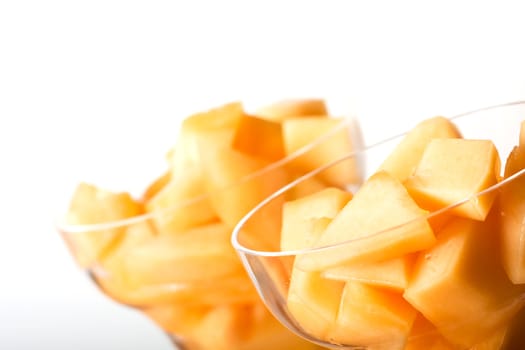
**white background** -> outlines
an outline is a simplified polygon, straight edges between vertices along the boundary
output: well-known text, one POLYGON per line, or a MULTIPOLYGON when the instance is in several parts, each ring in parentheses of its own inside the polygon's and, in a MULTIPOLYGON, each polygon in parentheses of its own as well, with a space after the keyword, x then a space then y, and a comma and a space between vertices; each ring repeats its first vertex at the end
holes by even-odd
POLYGON ((243 100, 249 108, 281 98, 314 96, 327 98, 335 114, 357 114, 369 141, 406 129, 419 119, 437 114, 449 115, 476 107, 525 98, 525 12, 515 2, 420 2, 286 1, 274 2, 180 1, 48 1, 0 0, 0 349, 171 349, 167 339, 144 316, 113 303, 99 293, 75 265, 52 225, 54 214, 77 180, 90 180, 124 189, 135 182, 153 178, 162 165, 164 152, 173 144, 181 118, 188 114, 233 100, 243 100))

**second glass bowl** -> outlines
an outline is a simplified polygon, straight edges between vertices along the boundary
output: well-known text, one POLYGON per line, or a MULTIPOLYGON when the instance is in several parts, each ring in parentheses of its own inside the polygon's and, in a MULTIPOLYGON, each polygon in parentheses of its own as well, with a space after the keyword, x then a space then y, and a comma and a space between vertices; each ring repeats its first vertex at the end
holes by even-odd
MULTIPOLYGON (((312 193, 303 191, 312 179, 336 166, 337 162, 321 167, 283 187, 262 202, 240 221, 233 232, 232 241, 262 299, 276 318, 296 334, 318 345, 336 349, 515 349, 524 347, 525 312, 522 307, 525 299, 525 232, 522 225, 525 220, 525 132, 525 102, 514 102, 462 114, 449 119, 465 139, 474 141, 456 148, 457 152, 427 151, 415 170, 409 167, 411 157, 422 157, 415 145, 420 135, 402 134, 342 158, 362 157, 366 159, 365 182, 363 186, 348 185, 312 193), (278 248, 270 249, 251 228, 256 218, 265 216, 273 218, 276 229, 263 234, 272 240, 269 245, 278 248), (466 147, 487 147, 485 164, 469 158, 466 147), (405 147, 402 166, 382 162, 398 147, 405 147), (460 184, 475 182, 480 190, 463 197, 460 184), (386 167, 406 174, 393 176, 377 170, 386 167), (472 181, 478 171, 491 174, 472 181), (437 188, 433 193, 422 195, 426 188, 437 188), (407 138, 413 139, 403 146, 396 146, 407 138), (429 198, 449 198, 440 202, 429 198)), ((456 143, 437 141, 433 149, 456 143)))

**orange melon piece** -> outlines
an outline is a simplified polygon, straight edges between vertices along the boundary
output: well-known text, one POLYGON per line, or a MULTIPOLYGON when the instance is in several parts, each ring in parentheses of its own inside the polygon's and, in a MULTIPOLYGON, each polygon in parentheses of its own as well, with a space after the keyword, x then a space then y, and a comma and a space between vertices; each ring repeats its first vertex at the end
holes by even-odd
POLYGON ((352 241, 347 244, 342 244, 331 249, 319 251, 297 256, 297 265, 306 270, 324 270, 328 268, 348 264, 360 264, 380 261, 403 256, 406 254, 430 247, 435 243, 435 238, 429 223, 423 217, 428 213, 417 206, 401 183, 385 171, 372 175, 355 194, 353 198, 338 214, 329 225, 316 243, 317 247, 332 245, 352 241))
POLYGON ((144 192, 142 196, 142 202, 146 202, 150 200, 154 197, 170 182, 171 178, 171 172, 169 171, 165 171, 165 172, 148 185, 144 192))
POLYGON ((404 137, 401 141, 380 166, 378 170, 383 170, 388 172, 402 182, 406 180, 414 171, 422 156, 426 147, 431 140, 437 138, 460 138, 461 134, 453 122, 446 118, 439 116, 424 120, 417 125, 408 133, 404 137))
POLYGON ((227 225, 220 223, 214 223, 191 229, 179 235, 160 235, 129 252, 123 259, 122 270, 129 286, 133 288, 147 285, 170 284, 183 284, 202 283, 203 281, 216 280, 238 273, 243 269, 230 242, 231 229, 227 225))
MULTIPOLYGON (((86 225, 113 222, 143 214, 143 208, 141 204, 133 199, 129 193, 122 192, 118 193, 108 191, 86 183, 80 183, 77 187, 71 199, 65 220, 68 225, 86 225)), ((102 259, 114 248, 116 242, 120 239, 122 234, 125 230, 125 226, 84 232, 72 233, 64 232, 64 237, 75 253, 76 260, 81 266, 86 267, 90 266, 102 259)))
POLYGON ((177 141, 174 147, 177 151, 171 153, 171 158, 169 162, 173 168, 182 171, 188 166, 199 165, 201 164, 199 149, 202 147, 209 147, 213 148, 231 144, 236 130, 241 119, 245 114, 243 106, 240 102, 233 102, 192 115, 184 119, 181 126, 177 141))
POLYGON ((359 265, 339 265, 335 267, 329 268, 323 271, 322 275, 327 278, 342 281, 358 281, 366 284, 389 288, 400 291, 404 290, 407 286, 414 260, 414 255, 407 255, 405 256, 377 262, 359 265))
MULTIPOLYGON (((330 186, 324 181, 317 176, 311 176, 304 179, 297 183, 292 187, 286 193, 287 200, 292 200, 304 197, 322 190, 330 186)), ((292 172, 290 177, 294 180, 301 176, 300 172, 296 174, 292 172)))
POLYGON ((143 309, 143 312, 162 329, 167 332, 181 336, 189 334, 203 321, 212 308, 210 305, 193 306, 195 305, 189 306, 177 303, 171 304, 162 304, 149 307, 143 309))
POLYGON ((240 120, 232 141, 232 147, 237 150, 244 153, 272 161, 279 160, 285 156, 282 134, 281 124, 273 121, 249 115, 243 115, 240 120))
MULTIPOLYGON (((327 134, 331 133, 330 136, 324 139, 306 152, 289 163, 290 167, 302 173, 306 173, 330 162, 338 159, 346 155, 355 150, 357 146, 351 138, 351 124, 344 125, 345 121, 340 118, 319 118, 297 117, 285 120, 282 124, 283 140, 286 155, 290 155, 307 145, 308 145, 327 134)), ((360 168, 356 158, 351 157, 317 175, 323 180, 329 184, 336 186, 344 186, 350 184, 357 184, 361 182, 362 178, 360 168)))
POLYGON ((440 233, 436 245, 420 253, 410 282, 404 293, 404 298, 427 318, 452 345, 468 348, 479 342, 481 337, 490 334, 508 322, 521 306, 520 295, 525 291, 525 287, 513 285, 507 277, 499 262, 498 245, 498 232, 494 217, 490 216, 485 222, 461 218, 457 218, 447 224, 440 233))
POLYGON ((307 334, 321 340, 330 341, 330 332, 336 321, 338 311, 341 297, 345 284, 344 282, 326 279, 322 277, 320 273, 314 272, 306 272, 294 267, 291 276, 287 300, 287 308, 294 319, 307 334))
MULTIPOLYGON (((498 153, 493 143, 488 140, 442 139, 432 139, 428 145, 413 175, 408 178, 405 185, 410 193, 419 204, 426 209, 431 210, 442 208, 468 198, 497 183, 499 179, 500 161, 498 153)), ((467 202, 451 210, 453 214, 464 217, 483 221, 487 215, 495 198, 496 192, 473 198, 467 202)))
MULTIPOLYGON (((457 350, 457 347, 454 347, 447 342, 444 337, 440 334, 432 323, 425 318, 422 314, 418 312, 410 333, 406 346, 404 350, 457 350)), ((492 350, 499 349, 497 348, 492 348, 492 350)))
POLYGON ((495 349, 504 350, 525 349, 525 334, 523 330, 525 326, 525 308, 522 308, 517 315, 512 318, 512 320, 487 337, 482 341, 473 346, 470 350, 493 350, 495 349))
POLYGON ((147 212, 154 213, 153 219, 160 234, 171 234, 180 232, 196 226, 219 219, 211 203, 205 186, 205 182, 200 170, 194 166, 187 166, 184 170, 171 175, 168 183, 154 196, 145 204, 147 212))
MULTIPOLYGON (((246 155, 230 148, 211 149, 207 148, 201 150, 204 159, 203 166, 206 189, 210 195, 211 203, 215 211, 223 222, 232 229, 238 221, 262 200, 286 184, 289 179, 288 173, 281 167, 270 169, 264 169, 270 164, 268 161, 246 155)), ((275 200, 267 208, 256 215, 247 224, 246 229, 262 239, 274 244, 279 242, 278 238, 273 236, 279 233, 281 201, 275 200)))
POLYGON ((285 99, 260 108, 256 111, 256 115, 270 120, 281 121, 291 117, 308 116, 328 116, 328 111, 324 100, 320 99, 285 99))
POLYGON ((312 247, 330 222, 352 197, 351 193, 335 188, 327 188, 308 196, 291 201, 286 202, 283 207, 283 211, 281 237, 281 250, 298 250, 312 247))
MULTIPOLYGON (((503 186, 500 193, 499 202, 502 213, 501 218, 501 233, 502 263, 510 279, 517 284, 525 284, 525 182, 525 175, 524 175, 503 186)), ((525 168, 525 146, 520 145, 512 150, 507 159, 506 163, 504 176, 507 178, 525 168)))
POLYGON ((403 350, 409 334, 417 314, 416 310, 405 301, 400 294, 388 291, 372 286, 353 281, 345 283, 335 326, 331 331, 329 336, 333 343, 357 346, 364 346, 368 349, 403 350))

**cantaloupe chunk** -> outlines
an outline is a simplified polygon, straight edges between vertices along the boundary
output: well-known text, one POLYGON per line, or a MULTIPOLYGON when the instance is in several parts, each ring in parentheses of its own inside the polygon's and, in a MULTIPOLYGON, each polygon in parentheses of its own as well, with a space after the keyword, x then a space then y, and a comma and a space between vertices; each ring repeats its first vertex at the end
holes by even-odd
POLYGON ((501 327, 495 332, 489 335, 483 340, 472 347, 470 350, 495 350, 493 349, 504 350, 525 349, 525 334, 523 330, 525 326, 525 308, 523 308, 511 320, 501 327))
POLYGON ((360 346, 364 346, 368 349, 403 350, 413 323, 417 314, 416 310, 405 301, 400 294, 387 291, 383 289, 352 281, 346 283, 342 296, 335 327, 331 331, 329 336, 333 343, 360 346))
MULTIPOLYGON (((425 318, 419 311, 418 313, 412 327, 406 346, 404 350, 457 350, 457 348, 448 343, 442 335, 437 330, 433 324, 425 318)), ((494 348, 491 350, 495 350, 499 348, 494 348)))
POLYGON ((130 285, 128 281, 114 275, 114 270, 110 270, 109 274, 99 273, 95 273, 94 278, 101 289, 109 296, 113 299, 121 303, 141 308, 145 308, 154 305, 168 305, 172 304, 176 305, 180 304, 188 306, 210 305, 226 303, 251 303, 260 299, 257 293, 245 271, 239 271, 220 279, 220 284, 216 280, 202 281, 198 283, 186 284, 182 285, 173 283, 140 285, 130 285))
POLYGON ((153 218, 156 226, 160 234, 174 234, 205 223, 218 220, 218 216, 210 201, 203 176, 200 169, 195 166, 188 166, 184 169, 171 176, 169 182, 153 197, 145 204, 146 210, 154 214, 153 218))
MULTIPOLYGON (((67 225, 82 225, 99 224, 117 221, 139 215, 143 212, 143 207, 139 202, 133 199, 129 193, 122 192, 118 193, 108 191, 86 183, 80 183, 77 187, 71 199, 67 214, 65 219, 67 225)), ((118 241, 125 230, 125 226, 83 232, 64 232, 64 237, 74 252, 78 263, 83 267, 87 267, 92 265, 107 255, 118 241)))
POLYGON ((209 147, 213 148, 231 144, 236 130, 241 119, 245 114, 243 106, 240 102, 233 102, 192 115, 184 119, 181 126, 177 141, 174 147, 177 151, 172 153, 172 158, 169 162, 173 168, 182 171, 188 166, 192 166, 201 164, 199 149, 202 147, 209 147))
POLYGON ((437 138, 460 138, 461 134, 453 122, 446 118, 438 116, 424 120, 414 127, 409 133, 405 135, 403 139, 383 162, 378 170, 385 170, 402 182, 406 180, 414 171, 422 156, 426 147, 431 140, 437 138))
POLYGON ((264 118, 276 121, 282 121, 290 117, 311 116, 328 116, 328 111, 324 100, 320 99, 287 99, 285 100, 278 101, 266 106, 261 107, 256 111, 256 115, 264 118))
POLYGON ((170 182, 171 178, 171 172, 169 171, 165 171, 164 173, 159 176, 152 182, 147 186, 143 194, 142 195, 142 202, 146 202, 150 200, 154 197, 170 182))
MULTIPOLYGON (((201 150, 204 159, 203 166, 206 189, 209 194, 213 208, 223 222, 231 228, 235 227, 239 220, 261 201, 287 183, 289 179, 288 174, 283 167, 264 169, 270 164, 268 161, 246 155, 230 148, 211 149, 207 148, 201 150)), ((244 228, 261 239, 274 244, 279 242, 278 237, 273 236, 279 234, 280 217, 283 198, 275 200, 262 211, 256 214, 244 228)))
POLYGON ((327 268, 350 263, 355 264, 380 261, 403 256, 409 253, 428 248, 435 243, 435 237, 428 223, 424 218, 427 212, 418 207, 401 183, 386 172, 382 171, 371 176, 363 185, 354 196, 332 221, 316 243, 317 247, 327 246, 352 241, 347 244, 341 244, 331 249, 312 252, 297 256, 296 263, 305 270, 323 270, 327 268))
POLYGON ((314 272, 306 272, 294 267, 292 274, 288 293, 287 304, 287 308, 301 329, 302 329, 309 335, 321 340, 330 341, 331 337, 330 332, 335 324, 342 294, 345 283, 338 281, 323 278, 320 273, 314 272))
POLYGON ((272 161, 279 160, 285 156, 282 133, 282 128, 280 123, 250 115, 243 115, 240 120, 234 135, 232 143, 232 147, 237 150, 244 153, 272 161))
MULTIPOLYGON (((501 217, 502 263, 510 279, 515 283, 525 284, 525 175, 522 176, 503 186, 500 193, 499 202, 502 213, 501 217)), ((507 178, 525 168, 525 145, 519 146, 512 150, 507 159, 504 176, 507 178)))
POLYGON ((298 250, 312 247, 327 226, 331 221, 352 197, 352 193, 336 188, 327 188, 308 196, 291 201, 287 201, 283 207, 283 211, 281 235, 281 250, 298 250))
MULTIPOLYGON (((488 140, 444 139, 433 139, 429 143, 414 173, 406 180, 405 185, 410 193, 421 206, 429 210, 436 210, 469 198, 481 191, 497 183, 499 179, 500 161, 497 150, 492 142, 488 140)), ((490 209, 494 200, 496 193, 494 192, 473 198, 467 202, 453 209, 451 213, 464 217, 479 220, 484 220, 490 209)))
POLYGON ((350 265, 339 265, 335 267, 329 268, 323 271, 322 275, 327 278, 342 281, 358 281, 366 284, 389 288, 400 291, 404 290, 407 286, 414 260, 414 255, 410 254, 405 256, 382 261, 358 265, 348 264, 350 265))
POLYGON ((184 284, 199 283, 210 280, 217 280, 239 272, 242 267, 233 248, 230 244, 229 238, 231 233, 230 227, 222 223, 215 223, 194 228, 177 235, 160 235, 128 253, 125 257, 122 268, 128 284, 132 287, 138 287, 146 285, 167 284, 184 284))
POLYGON ((166 332, 181 336, 186 334, 191 334, 196 327, 202 322, 208 313, 212 310, 212 306, 206 305, 194 306, 196 305, 187 306, 183 304, 175 303, 168 304, 160 304, 149 307, 143 308, 144 313, 166 332))
MULTIPOLYGON (((352 143, 357 141, 352 139, 351 134, 351 124, 344 124, 345 120, 338 118, 318 118, 298 117, 285 120, 282 125, 283 138, 285 153, 289 155, 329 133, 331 134, 306 152, 289 163, 290 167, 304 173, 308 172, 338 159, 357 149, 359 146, 352 143)), ((322 179, 328 183, 335 186, 344 186, 350 184, 356 184, 360 183, 362 179, 361 172, 357 158, 351 157, 317 175, 322 179)))
POLYGON ((494 221, 498 213, 496 209, 490 217, 484 222, 469 219, 457 218, 447 224, 440 233, 436 245, 420 253, 413 276, 404 293, 405 299, 409 302, 428 319, 452 345, 468 348, 509 321, 521 306, 520 295, 525 291, 525 287, 513 285, 507 277, 499 262, 497 225, 494 221))
MULTIPOLYGON (((288 190, 285 195, 287 200, 292 200, 304 197, 322 190, 326 188, 331 186, 317 176, 311 176, 303 179, 288 190)), ((291 181, 296 179, 303 175, 300 173, 290 172, 291 177, 291 181)))

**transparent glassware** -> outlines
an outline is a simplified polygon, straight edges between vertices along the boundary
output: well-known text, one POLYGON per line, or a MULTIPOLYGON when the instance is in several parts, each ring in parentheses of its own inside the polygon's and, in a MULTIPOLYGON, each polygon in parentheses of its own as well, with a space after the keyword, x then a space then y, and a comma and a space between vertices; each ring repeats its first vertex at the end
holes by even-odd
MULTIPOLYGON (((313 171, 286 185, 260 203, 237 224, 232 235, 232 242, 261 297, 272 314, 284 325, 299 336, 323 347, 337 349, 515 349, 524 347, 525 311, 525 285, 511 283, 501 264, 499 246, 519 245, 525 217, 525 191, 525 169, 519 170, 480 192, 451 204, 430 210, 423 216, 377 232, 369 232, 363 237, 327 245, 308 245, 299 249, 268 249, 250 229, 252 221, 271 212, 281 212, 285 203, 296 198, 312 180, 339 163, 335 161, 313 171), (464 293, 472 298, 457 302, 453 289, 461 290, 461 279, 438 290, 442 297, 436 297, 435 303, 442 303, 439 310, 447 310, 438 316, 424 308, 437 324, 440 317, 449 321, 446 326, 432 324, 420 310, 416 309, 401 339, 397 331, 373 334, 372 330, 382 319, 383 325, 401 323, 399 316, 406 310, 398 307, 407 302, 403 297, 405 289, 392 289, 368 277, 377 275, 368 273, 365 277, 358 273, 373 265, 354 263, 346 276, 343 257, 347 252, 364 251, 374 242, 381 245, 381 238, 391 239, 393 233, 424 222, 428 223, 438 238, 460 207, 480 202, 491 196, 496 198, 494 208, 480 225, 497 225, 498 236, 491 246, 485 247, 486 257, 470 258, 480 263, 480 267, 474 266, 467 276, 493 276, 491 271, 500 276, 487 284, 496 285, 501 282, 512 297, 498 299, 490 304, 482 289, 464 293), (491 311, 483 313, 475 307, 460 317, 452 318, 447 312, 470 304, 467 300, 477 300, 479 304, 491 311), (516 233, 515 238, 503 242, 502 222, 508 223, 506 229, 516 233), (369 286, 382 292, 369 293, 369 286), (384 292, 393 297, 387 303, 384 292)), ((520 140, 523 146, 523 130, 520 138, 520 124, 525 118, 525 101, 517 101, 468 112, 449 118, 458 128, 465 139, 485 139, 493 141, 501 160, 501 174, 505 168, 507 156, 520 140)), ((295 226, 290 226, 289 221, 283 225, 283 216, 274 216, 279 232, 269 232, 265 235, 274 238, 273 247, 280 247, 281 231, 287 229, 287 237, 313 237, 318 227, 327 228, 322 207, 313 205, 293 212, 304 220, 295 226)), ((405 133, 366 147, 363 151, 353 152, 340 160, 356 157, 363 159, 365 179, 376 173, 379 166, 404 137, 405 133)), ((423 250, 412 256, 412 262, 425 259, 433 261, 432 250, 423 250)), ((340 188, 355 194, 362 187, 361 183, 350 183, 340 188)), ((414 269, 422 264, 409 267, 408 284, 414 278, 414 269)))
POLYGON ((304 168, 295 168, 292 163, 316 153, 337 134, 348 134, 355 149, 362 147, 359 127, 355 118, 345 118, 342 123, 316 140, 285 158, 270 164, 215 191, 192 198, 165 209, 135 216, 122 220, 86 225, 76 225, 68 224, 67 218, 59 218, 56 226, 78 264, 105 294, 114 300, 142 312, 166 332, 176 348, 188 350, 199 349, 243 349, 250 350, 274 348, 285 349, 315 349, 319 347, 298 337, 283 326, 270 314, 260 299, 230 242, 231 233, 236 222, 224 222, 217 219, 203 223, 204 230, 194 230, 189 234, 164 234, 161 239, 155 229, 160 225, 169 223, 175 226, 209 207, 211 201, 227 206, 233 203, 245 214, 256 204, 282 186, 282 181, 290 181, 306 172, 304 168), (109 253, 91 250, 92 244, 113 246, 109 253))

